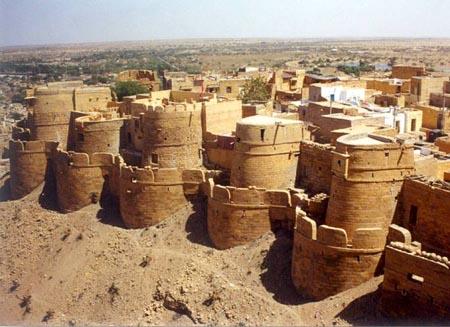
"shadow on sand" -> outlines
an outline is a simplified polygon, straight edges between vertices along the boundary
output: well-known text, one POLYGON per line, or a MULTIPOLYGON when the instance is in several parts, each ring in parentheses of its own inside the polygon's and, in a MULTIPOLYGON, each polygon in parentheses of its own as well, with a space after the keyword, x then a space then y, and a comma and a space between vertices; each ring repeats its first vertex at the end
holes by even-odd
POLYGON ((201 196, 196 196, 190 200, 193 205, 194 212, 189 216, 186 222, 185 230, 188 234, 187 237, 190 242, 210 247, 214 247, 210 239, 208 234, 207 223, 207 202, 205 197, 201 196))
POLYGON ((260 275, 261 282, 268 292, 273 293, 273 299, 282 304, 293 305, 304 304, 310 300, 297 293, 293 284, 291 277, 292 244, 293 240, 288 231, 280 230, 274 232, 276 238, 266 255, 262 264, 261 263, 261 268, 266 270, 260 275))

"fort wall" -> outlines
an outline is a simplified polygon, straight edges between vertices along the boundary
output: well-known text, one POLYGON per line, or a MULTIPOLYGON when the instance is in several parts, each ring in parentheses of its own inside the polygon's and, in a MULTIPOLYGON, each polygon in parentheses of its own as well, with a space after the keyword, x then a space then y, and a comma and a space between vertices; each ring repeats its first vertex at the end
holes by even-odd
POLYGON ((278 119, 264 116, 254 116, 243 119, 237 123, 236 134, 235 153, 231 173, 231 185, 238 187, 242 187, 255 186, 276 189, 294 186, 295 182, 298 161, 300 141, 303 139, 309 139, 309 132, 304 124, 298 121, 278 119))
MULTIPOLYGON (((171 216, 181 208, 188 204, 188 197, 192 195, 197 195, 202 192, 202 188, 201 184, 205 183, 208 172, 198 169, 190 169, 182 170, 175 168, 157 168, 145 167, 143 168, 133 167, 122 164, 120 168, 120 180, 119 185, 120 209, 123 220, 126 226, 130 228, 141 228, 154 225, 171 216)), ((117 171, 117 164, 114 169, 117 171)))
POLYGON ((56 150, 53 155, 52 158, 56 180, 58 205, 62 212, 69 212, 78 210, 92 203, 99 202, 101 195, 107 195, 101 192, 107 191, 109 187, 109 178, 114 162, 114 156, 109 153, 94 153, 90 155, 85 153, 67 152, 60 150, 56 150))
POLYGON ((411 243, 411 235, 407 229, 392 225, 397 235, 389 234, 391 242, 386 246, 385 257, 384 277, 381 300, 381 309, 391 316, 425 319, 424 318, 435 319, 439 317, 447 319, 450 311, 450 263, 448 258, 435 253, 425 252, 422 248, 421 243, 415 241, 411 243))
POLYGON ((74 108, 73 110, 85 112, 90 112, 104 110, 102 109, 107 108, 108 104, 112 99, 111 95, 111 91, 109 87, 80 87, 74 89, 74 108))
POLYGON ((337 140, 336 149, 333 153, 332 168, 333 174, 331 184, 330 198, 327 212, 326 223, 331 226, 345 229, 350 240, 352 240, 354 231, 359 228, 380 228, 385 231, 391 222, 396 204, 396 198, 405 177, 412 174, 414 170, 413 150, 411 145, 400 144, 389 138, 377 135, 359 134, 354 134, 341 137, 337 140))
POLYGON ((202 138, 201 121, 201 112, 197 105, 176 104, 163 107, 157 107, 145 113, 143 117, 144 139, 142 165, 158 164, 160 168, 193 168, 200 167, 202 162, 201 142, 202 138))
POLYGON ((296 219, 296 226, 294 232, 294 236, 292 260, 292 280, 299 294, 319 300, 338 293, 350 288, 354 287, 380 273, 379 263, 383 252, 385 233, 379 228, 359 228, 354 231, 351 243, 344 229, 325 225, 317 226, 316 222, 305 215, 298 215, 296 219))
POLYGON ((124 123, 124 119, 118 117, 116 113, 112 112, 110 113, 96 114, 78 118, 75 123, 76 132, 75 151, 90 154, 97 152, 107 152, 115 155, 119 154, 122 127, 124 123))
POLYGON ((330 191, 332 172, 331 170, 334 147, 328 144, 321 144, 310 141, 302 141, 300 145, 300 155, 297 174, 297 183, 300 187, 305 188, 307 192, 314 194, 319 193, 325 193, 329 195, 330 191))
POLYGON ((224 101, 215 103, 211 103, 205 102, 202 107, 202 126, 203 134, 208 133, 218 134, 225 133, 229 133, 235 130, 236 126, 236 122, 242 118, 242 102, 239 100, 232 101, 224 101))
POLYGON ((402 187, 397 208, 395 221, 409 230, 415 240, 422 243, 425 250, 429 251, 440 252, 446 255, 450 256, 450 222, 449 218, 450 208, 450 184, 442 181, 435 181, 425 177, 415 176, 417 177, 406 178, 402 187))
POLYGON ((11 178, 10 182, 11 194, 12 199, 18 199, 28 194, 45 181, 46 176, 49 172, 49 161, 51 154, 56 148, 58 144, 57 142, 47 141, 18 141, 10 140, 9 145, 10 167, 10 174, 11 178))
POLYGON ((207 215, 208 233, 215 247, 221 249, 225 249, 251 242, 270 230, 275 224, 283 222, 293 223, 295 214, 295 207, 292 203, 292 196, 289 190, 269 190, 261 188, 238 188, 230 186, 213 185, 212 181, 209 185, 208 198, 208 211, 207 215))

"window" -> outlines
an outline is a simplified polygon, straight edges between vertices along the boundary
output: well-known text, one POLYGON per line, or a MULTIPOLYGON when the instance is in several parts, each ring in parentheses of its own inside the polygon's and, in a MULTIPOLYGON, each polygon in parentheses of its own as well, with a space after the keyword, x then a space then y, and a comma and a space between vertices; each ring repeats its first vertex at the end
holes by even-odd
POLYGON ((261 141, 265 141, 264 140, 265 129, 260 129, 260 133, 261 141))
POLYGON ((232 93, 232 89, 229 85, 227 88, 226 86, 226 93, 232 93))
POLYGON ((410 273, 408 273, 408 280, 409 280, 416 283, 421 284, 424 282, 424 277, 410 273))
POLYGON ((415 131, 416 129, 416 119, 412 119, 411 122, 411 131, 415 131))
POLYGON ((158 162, 158 154, 153 153, 151 156, 151 162, 155 164, 159 163, 158 162))
POLYGON ((417 219, 418 211, 418 207, 414 205, 411 205, 409 215, 409 224, 415 226, 417 225, 417 219))
POLYGON ((78 141, 80 142, 84 142, 84 134, 80 133, 78 135, 78 141))
POLYGON ((395 122, 395 127, 398 133, 399 131, 400 133, 400 122, 398 121, 395 122))

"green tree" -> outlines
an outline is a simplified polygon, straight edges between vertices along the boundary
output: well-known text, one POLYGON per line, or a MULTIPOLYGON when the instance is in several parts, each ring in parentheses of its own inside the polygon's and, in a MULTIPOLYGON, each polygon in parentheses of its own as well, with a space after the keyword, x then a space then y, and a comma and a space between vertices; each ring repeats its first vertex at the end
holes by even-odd
POLYGON ((148 93, 149 89, 143 85, 136 81, 119 81, 121 82, 117 82, 113 90, 116 94, 119 101, 121 101, 124 96, 129 96, 138 94, 143 93, 148 93))
POLYGON ((247 103, 251 101, 266 101, 270 99, 270 95, 268 91, 267 85, 262 77, 255 77, 257 78, 252 78, 245 83, 243 89, 242 95, 242 99, 243 103, 247 103))

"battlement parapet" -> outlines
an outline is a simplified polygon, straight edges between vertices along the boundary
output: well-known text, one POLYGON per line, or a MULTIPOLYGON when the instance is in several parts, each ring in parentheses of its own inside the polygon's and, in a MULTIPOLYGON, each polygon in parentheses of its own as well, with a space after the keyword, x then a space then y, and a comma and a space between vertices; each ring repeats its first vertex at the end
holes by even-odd
POLYGON ((30 141, 10 140, 9 145, 10 167, 10 173, 11 179, 10 183, 11 191, 11 196, 14 200, 20 198, 28 194, 45 181, 50 171, 48 163, 52 153, 58 147, 58 142, 46 141, 30 141))
POLYGON ((26 152, 29 153, 38 153, 43 152, 50 155, 52 151, 56 149, 58 145, 58 142, 52 141, 43 141, 39 140, 33 141, 11 140, 10 139, 9 144, 10 153, 26 152))
POLYGON ((324 224, 317 226, 317 222, 306 216, 297 216, 296 223, 295 232, 300 234, 304 237, 320 243, 325 246, 338 247, 350 252, 353 251, 370 251, 374 250, 378 252, 383 250, 386 238, 386 233, 380 228, 359 228, 355 230, 352 241, 350 242, 344 229, 330 226, 324 224))
POLYGON ((119 186, 120 210, 126 226, 132 228, 140 228, 150 226, 158 223, 167 218, 184 206, 188 204, 188 196, 200 194, 204 192, 206 180, 214 173, 198 169, 163 168, 147 166, 142 168, 125 165, 122 160, 121 162, 116 161, 115 172, 119 171, 119 186))
POLYGON ((109 179, 112 175, 112 171, 117 159, 110 153, 94 153, 90 155, 86 153, 79 153, 71 151, 65 151, 58 149, 53 153, 53 163, 56 180, 58 204, 61 211, 66 212, 76 211, 89 204, 98 202, 102 196, 108 196, 110 185, 109 179))
POLYGON ((213 185, 212 194, 211 199, 227 204, 236 205, 259 206, 269 206, 292 207, 291 193, 287 190, 267 190, 263 188, 250 187, 248 188, 239 188, 231 186, 213 185))
POLYGON ((332 167, 332 171, 334 175, 350 181, 371 182, 400 181, 414 172, 414 161, 413 146, 409 144, 400 144, 391 138, 374 134, 350 134, 338 138, 335 151, 333 151, 332 167))
POLYGON ((229 186, 215 185, 212 180, 209 180, 207 193, 208 197, 208 212, 207 216, 208 230, 209 235, 214 245, 220 249, 224 249, 245 244, 254 240, 270 230, 277 225, 287 225, 288 229, 293 222, 297 208, 293 204, 292 198, 300 191, 292 190, 270 190, 262 188, 251 187, 247 188, 240 188, 229 186))
POLYGON ((434 253, 422 250, 420 242, 412 242, 410 232, 406 229, 392 224, 389 235, 390 239, 395 239, 386 246, 385 259, 384 278, 381 299, 381 307, 383 311, 392 316, 406 316, 414 318, 448 318, 448 313, 450 309, 450 262, 448 257, 434 253))
POLYGON ((54 155, 55 161, 59 162, 73 168, 98 167, 110 167, 114 165, 115 160, 113 154, 109 153, 94 153, 90 155, 86 153, 82 153, 71 151, 66 151, 58 149, 54 155))
POLYGON ((345 229, 324 225, 317 226, 317 222, 306 216, 305 212, 300 211, 297 216, 294 237, 292 263, 292 280, 299 293, 316 299, 322 299, 356 286, 368 280, 379 273, 379 264, 383 252, 385 240, 385 234, 381 228, 360 228, 355 231, 350 242, 345 229))

